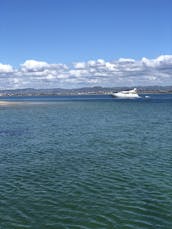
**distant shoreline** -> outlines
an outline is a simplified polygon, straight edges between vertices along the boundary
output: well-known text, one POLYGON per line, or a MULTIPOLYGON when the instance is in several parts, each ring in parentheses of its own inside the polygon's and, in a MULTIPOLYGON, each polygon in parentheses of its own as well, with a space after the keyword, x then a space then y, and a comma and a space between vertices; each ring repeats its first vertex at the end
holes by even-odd
MULTIPOLYGON (((80 96, 85 95, 83 96, 90 95, 111 95, 112 93, 121 91, 126 90, 130 90, 134 88, 132 87, 83 87, 85 88, 65 89, 61 88, 41 89, 28 88, 22 89, 16 89, 0 90, 0 97, 23 96, 80 96)), ((148 86, 142 87, 144 86, 139 86, 135 88, 137 88, 138 94, 142 95, 147 94, 172 94, 172 86, 148 86)))
MULTIPOLYGON (((55 96, 94 96, 98 95, 96 96, 101 96, 105 95, 110 96, 112 95, 112 91, 110 94, 110 92, 108 93, 75 93, 53 94, 26 94, 28 93, 24 94, 9 94, 5 95, 5 94, 0 96, 0 103, 4 103, 5 104, 6 102, 2 100, 1 102, 1 97, 3 100, 3 97, 39 97, 48 96, 46 97, 55 96)), ((151 91, 146 91, 144 92, 138 92, 139 95, 152 94, 152 95, 155 94, 155 95, 158 94, 172 94, 171 90, 170 92, 151 91)))

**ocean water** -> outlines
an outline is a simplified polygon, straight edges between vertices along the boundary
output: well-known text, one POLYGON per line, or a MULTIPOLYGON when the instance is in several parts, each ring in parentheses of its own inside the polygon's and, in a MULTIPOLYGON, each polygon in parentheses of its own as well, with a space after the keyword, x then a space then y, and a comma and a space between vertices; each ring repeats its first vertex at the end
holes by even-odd
POLYGON ((5 101, 11 101, 11 103, 0 105, 0 229, 22 229, 26 228, 41 229, 86 229, 91 228, 140 229, 172 229, 172 95, 151 95, 150 98, 135 99, 131 100, 114 99, 109 96, 85 96, 63 97, 31 97, 1 98, 5 101))

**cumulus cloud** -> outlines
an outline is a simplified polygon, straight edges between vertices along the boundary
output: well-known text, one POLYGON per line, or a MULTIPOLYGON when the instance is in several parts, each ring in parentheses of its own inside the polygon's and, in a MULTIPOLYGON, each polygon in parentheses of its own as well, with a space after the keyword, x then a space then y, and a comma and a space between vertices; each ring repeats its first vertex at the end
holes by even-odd
POLYGON ((5 73, 9 73, 13 72, 13 67, 12 66, 8 64, 4 64, 0 63, 0 74, 5 73))
POLYGON ((65 64, 59 63, 55 63, 51 64, 43 61, 31 60, 26 60, 20 67, 15 69, 11 65, 7 64, 0 64, 0 89, 13 88, 24 88, 28 87, 37 88, 57 88, 55 87, 71 88, 87 86, 121 86, 154 85, 172 85, 172 55, 162 55, 154 59, 149 59, 144 57, 140 60, 136 60, 129 58, 121 58, 117 60, 110 61, 106 61, 102 59, 95 60, 91 60, 84 62, 80 62, 74 63, 68 66, 65 64))
POLYGON ((41 61, 32 60, 28 60, 26 61, 22 64, 21 65, 21 70, 26 71, 24 72, 31 71, 38 71, 49 67, 48 63, 41 61))

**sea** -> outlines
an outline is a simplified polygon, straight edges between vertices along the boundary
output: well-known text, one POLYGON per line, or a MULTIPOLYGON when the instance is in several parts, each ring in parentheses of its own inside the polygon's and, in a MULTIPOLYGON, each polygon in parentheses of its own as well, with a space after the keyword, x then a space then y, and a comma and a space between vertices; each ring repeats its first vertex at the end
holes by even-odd
POLYGON ((172 94, 154 94, 152 95, 144 95, 139 99, 115 99, 108 95, 72 96, 13 97, 1 97, 0 101, 7 101, 0 105, 0 229, 93 229, 172 229, 172 94))

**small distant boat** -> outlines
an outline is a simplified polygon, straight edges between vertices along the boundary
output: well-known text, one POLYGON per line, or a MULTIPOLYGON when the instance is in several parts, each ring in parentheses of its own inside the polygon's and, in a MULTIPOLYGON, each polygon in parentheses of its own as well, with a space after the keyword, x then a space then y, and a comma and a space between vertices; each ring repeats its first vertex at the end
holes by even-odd
POLYGON ((135 87, 134 89, 126 91, 121 91, 116 93, 112 93, 112 96, 118 98, 140 98, 140 97, 137 92, 137 90, 135 87))

